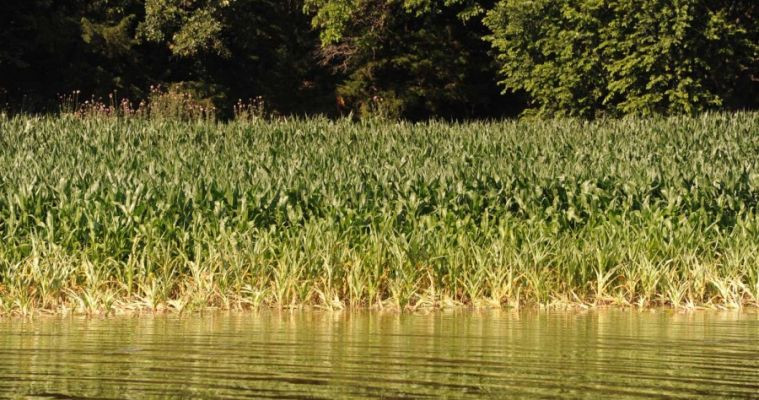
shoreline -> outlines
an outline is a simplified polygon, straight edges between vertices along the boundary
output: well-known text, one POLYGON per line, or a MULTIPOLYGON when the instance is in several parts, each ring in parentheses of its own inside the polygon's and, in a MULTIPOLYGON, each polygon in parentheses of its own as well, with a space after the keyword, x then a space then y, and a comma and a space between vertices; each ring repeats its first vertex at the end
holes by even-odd
POLYGON ((548 314, 581 315, 586 313, 601 314, 609 312, 620 313, 665 313, 683 315, 706 313, 735 313, 759 316, 759 305, 752 304, 738 308, 728 308, 716 306, 679 307, 661 306, 638 307, 632 306, 597 306, 585 307, 577 305, 558 307, 530 306, 519 308, 480 308, 463 306, 448 308, 429 308, 410 310, 367 308, 328 309, 311 306, 289 307, 282 308, 268 307, 241 309, 228 309, 210 308, 199 310, 179 312, 175 310, 164 309, 155 311, 143 310, 121 310, 109 313, 96 313, 92 314, 71 312, 39 311, 26 315, 17 314, 0 315, 0 324, 15 321, 30 322, 52 320, 91 320, 171 318, 197 320, 219 317, 253 317, 257 315, 326 315, 345 316, 362 315, 395 316, 464 315, 514 314, 519 315, 548 314))
POLYGON ((402 308, 387 301, 383 305, 335 306, 327 306, 322 304, 270 305, 252 306, 248 304, 236 304, 231 307, 207 306, 188 309, 178 309, 171 306, 171 302, 159 305, 155 308, 141 307, 139 302, 118 304, 109 310, 100 309, 88 310, 64 305, 54 308, 37 308, 24 312, 17 310, 0 312, 0 321, 10 319, 48 317, 77 317, 98 318, 121 317, 188 316, 192 317, 212 313, 244 314, 262 312, 287 312, 368 313, 413 315, 443 312, 462 312, 467 313, 490 312, 591 312, 617 310, 647 312, 669 311, 674 312, 696 312, 703 311, 736 312, 759 311, 759 302, 749 301, 739 304, 710 303, 673 305, 662 302, 654 302, 641 306, 637 304, 577 302, 570 303, 557 301, 546 304, 528 303, 517 306, 506 304, 496 305, 484 299, 475 303, 449 302, 431 305, 410 305, 402 308))

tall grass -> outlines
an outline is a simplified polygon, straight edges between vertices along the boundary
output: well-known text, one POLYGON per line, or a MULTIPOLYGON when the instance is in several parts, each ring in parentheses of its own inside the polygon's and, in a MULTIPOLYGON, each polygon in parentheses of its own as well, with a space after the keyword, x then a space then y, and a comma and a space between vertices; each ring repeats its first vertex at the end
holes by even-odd
POLYGON ((365 307, 404 309, 466 305, 480 306, 651 305, 736 307, 759 304, 759 113, 738 113, 640 120, 446 123, 335 122, 321 119, 216 123, 134 119, 51 117, 0 117, 0 313, 67 312, 101 313, 129 309, 178 309, 315 306, 328 308, 365 307))

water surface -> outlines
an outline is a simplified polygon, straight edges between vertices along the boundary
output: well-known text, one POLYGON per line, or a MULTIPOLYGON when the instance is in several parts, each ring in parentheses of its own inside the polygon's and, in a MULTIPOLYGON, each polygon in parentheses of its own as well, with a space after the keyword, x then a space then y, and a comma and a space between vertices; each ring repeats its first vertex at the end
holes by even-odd
POLYGON ((290 398, 568 398, 759 398, 759 312, 687 312, 659 311, 540 312, 464 312, 409 315, 368 313, 266 312, 196 316, 120 317, 105 319, 61 318, 0 320, 0 397, 63 399, 68 398, 290 398))

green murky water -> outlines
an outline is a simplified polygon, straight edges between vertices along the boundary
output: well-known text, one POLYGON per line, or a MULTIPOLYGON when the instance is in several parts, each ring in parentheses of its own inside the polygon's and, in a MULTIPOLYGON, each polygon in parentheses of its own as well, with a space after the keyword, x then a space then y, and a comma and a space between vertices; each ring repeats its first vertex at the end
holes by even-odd
POLYGON ((104 319, 78 319, 0 320, 0 397, 39 398, 298 398, 686 398, 759 398, 759 313, 755 311, 678 313, 671 311, 532 312, 466 312, 407 315, 364 313, 274 312, 177 317, 127 317, 104 319))

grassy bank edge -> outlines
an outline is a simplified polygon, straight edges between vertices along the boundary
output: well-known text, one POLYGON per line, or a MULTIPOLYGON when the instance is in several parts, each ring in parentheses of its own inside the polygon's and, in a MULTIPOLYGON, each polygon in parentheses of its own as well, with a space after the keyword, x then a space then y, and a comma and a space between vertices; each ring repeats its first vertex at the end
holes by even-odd
POLYGON ((0 304, 5 305, 0 312, 0 319, 20 317, 55 316, 88 316, 93 317, 175 315, 200 315, 210 312, 245 312, 270 310, 275 311, 309 311, 423 313, 445 311, 455 311, 474 312, 491 310, 508 311, 536 310, 569 311, 623 309, 645 311, 665 310, 682 311, 713 310, 734 310, 759 309, 759 300, 747 295, 727 301, 717 298, 711 301, 698 303, 687 300, 675 303, 662 297, 645 303, 627 301, 623 298, 608 296, 603 299, 580 298, 574 295, 553 295, 548 302, 542 303, 526 300, 515 300, 500 302, 491 298, 482 298, 464 301, 445 296, 435 300, 420 294, 416 302, 402 305, 396 299, 388 298, 373 304, 352 305, 335 298, 326 302, 321 292, 315 295, 319 300, 310 303, 286 304, 256 303, 251 299, 234 295, 226 297, 220 296, 215 302, 203 305, 191 304, 181 299, 172 299, 153 304, 147 298, 115 298, 109 293, 98 295, 85 291, 80 293, 70 292, 69 296, 54 305, 43 307, 24 305, 18 299, 0 298, 0 304))

